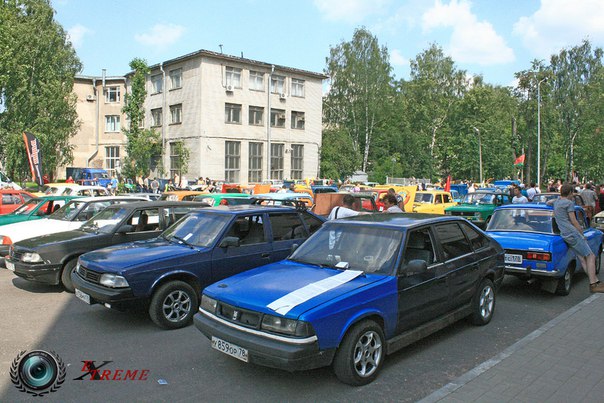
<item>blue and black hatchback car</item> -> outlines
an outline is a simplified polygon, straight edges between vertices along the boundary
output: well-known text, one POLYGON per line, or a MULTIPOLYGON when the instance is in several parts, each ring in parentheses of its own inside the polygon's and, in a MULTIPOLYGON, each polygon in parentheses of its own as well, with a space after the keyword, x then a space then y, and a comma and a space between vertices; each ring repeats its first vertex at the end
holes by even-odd
POLYGON ((496 291, 503 278, 505 253, 499 244, 464 218, 419 214, 374 214, 327 222, 286 260, 245 272, 215 283, 204 290, 199 311, 194 317, 195 326, 210 340, 212 347, 242 361, 291 371, 311 369, 332 364, 339 380, 352 385, 363 385, 375 379, 384 361, 385 356, 468 315, 476 325, 485 325, 491 320, 495 306, 496 291))
POLYGON ((147 307, 151 318, 158 326, 169 329, 180 328, 190 323, 199 305, 200 291, 211 283, 252 268, 282 260, 290 254, 294 244, 301 244, 324 223, 324 219, 304 210, 299 210, 289 207, 269 207, 241 205, 200 209, 189 214, 164 231, 159 237, 145 242, 135 242, 97 250, 81 256, 72 277, 76 296, 88 304, 100 303, 107 307, 122 310, 142 304, 147 307))

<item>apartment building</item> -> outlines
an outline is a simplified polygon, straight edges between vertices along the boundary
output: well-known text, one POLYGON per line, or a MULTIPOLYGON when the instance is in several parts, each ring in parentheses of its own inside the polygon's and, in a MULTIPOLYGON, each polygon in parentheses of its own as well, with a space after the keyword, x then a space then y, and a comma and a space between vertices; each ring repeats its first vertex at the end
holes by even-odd
MULTIPOLYGON (((76 108, 80 122, 80 128, 76 135, 72 138, 71 143, 74 147, 74 160, 72 166, 105 168, 113 175, 119 170, 120 162, 124 155, 125 151, 126 138, 120 129, 126 120, 121 111, 124 104, 124 97, 126 89, 126 77, 97 77, 76 75, 73 90, 77 97, 77 103, 76 108)), ((60 167, 58 171, 58 177, 62 178, 65 174, 65 167, 60 167)))
POLYGON ((204 50, 196 52, 150 66, 151 72, 147 79, 146 126, 161 132, 164 149, 163 169, 172 177, 179 171, 179 159, 177 142, 182 141, 191 153, 187 172, 181 172, 190 180, 201 176, 236 183, 251 183, 271 179, 300 179, 318 176, 322 123, 322 85, 325 75, 204 50))

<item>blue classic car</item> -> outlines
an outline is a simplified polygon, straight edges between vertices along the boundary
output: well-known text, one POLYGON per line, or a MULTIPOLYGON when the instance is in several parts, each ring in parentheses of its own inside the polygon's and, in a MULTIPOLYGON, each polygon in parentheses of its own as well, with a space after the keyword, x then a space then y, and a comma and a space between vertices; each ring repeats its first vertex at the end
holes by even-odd
POLYGON ((195 326, 210 340, 213 348, 246 362, 292 371, 316 368, 332 364, 338 379, 352 385, 364 385, 374 380, 383 364, 385 356, 469 315, 475 324, 484 325, 490 321, 494 312, 496 291, 503 278, 503 250, 499 245, 467 220, 455 217, 415 214, 374 214, 327 222, 286 260, 261 267, 215 283, 204 290, 199 313, 194 316, 195 326))
MULTIPOLYGON (((553 207, 540 204, 512 204, 496 209, 487 228, 487 233, 501 244, 505 250, 505 272, 523 279, 537 278, 541 280, 545 290, 562 295, 569 295, 571 288, 573 274, 578 271, 583 271, 574 251, 568 247, 560 235, 553 214, 553 207)), ((596 270, 599 271, 601 256, 603 235, 601 231, 590 227, 584 211, 580 206, 574 206, 577 219, 583 228, 583 232, 592 250, 596 256, 596 270)))
POLYGON ((142 305, 148 308, 149 316, 158 326, 168 329, 180 328, 189 324, 199 305, 199 294, 205 286, 229 276, 265 264, 282 260, 290 254, 293 245, 301 243, 321 226, 324 219, 306 211, 301 211, 288 207, 269 207, 240 205, 208 208, 191 213, 167 229, 157 238, 144 242, 136 242, 98 250, 82 255, 72 276, 77 297, 90 304, 100 303, 119 310, 142 305))

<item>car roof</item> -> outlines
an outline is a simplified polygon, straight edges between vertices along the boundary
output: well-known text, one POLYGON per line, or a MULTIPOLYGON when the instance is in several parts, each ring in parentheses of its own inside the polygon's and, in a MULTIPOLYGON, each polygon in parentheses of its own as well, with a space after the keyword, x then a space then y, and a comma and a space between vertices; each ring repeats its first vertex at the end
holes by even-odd
POLYGON ((263 213, 268 211, 271 212, 290 212, 295 211, 292 207, 284 206, 268 206, 250 205, 244 204, 246 205, 226 205, 216 206, 204 209, 204 213, 208 211, 226 214, 231 214, 243 212, 244 213, 263 213))
POLYGON ((110 209, 123 208, 129 209, 133 209, 148 207, 207 207, 209 204, 201 202, 177 201, 136 201, 131 203, 119 204, 115 204, 106 208, 110 209))
POLYGON ((436 214, 414 213, 377 213, 375 214, 363 214, 343 219, 329 221, 326 223, 350 223, 353 225, 362 225, 399 228, 412 228, 420 225, 449 222, 469 222, 461 217, 436 214))
POLYGON ((515 209, 522 208, 529 209, 552 210, 553 210, 553 206, 550 206, 546 204, 526 203, 517 203, 515 204, 509 204, 501 206, 496 209, 496 210, 515 209))
POLYGON ((268 193, 252 195, 252 198, 258 198, 276 200, 283 200, 303 198, 313 198, 307 193, 302 193, 288 192, 286 193, 268 193))
POLYGON ((39 196, 35 198, 37 199, 48 200, 63 200, 68 201, 74 199, 80 199, 84 198, 82 196, 74 195, 47 195, 43 196, 39 196))
MULTIPOLYGON (((80 197, 79 196, 78 201, 83 202, 87 202, 98 201, 96 202, 105 201, 113 201, 111 200, 120 201, 124 200, 126 201, 130 201, 132 200, 134 196, 95 196, 97 197, 91 196, 87 196, 85 197, 80 197)), ((146 200, 146 198, 138 196, 141 202, 142 201, 146 200)))
POLYGON ((225 198, 230 197, 243 198, 250 197, 250 195, 246 193, 205 193, 203 194, 202 194, 195 196, 199 198, 199 199, 207 197, 214 198, 225 198))

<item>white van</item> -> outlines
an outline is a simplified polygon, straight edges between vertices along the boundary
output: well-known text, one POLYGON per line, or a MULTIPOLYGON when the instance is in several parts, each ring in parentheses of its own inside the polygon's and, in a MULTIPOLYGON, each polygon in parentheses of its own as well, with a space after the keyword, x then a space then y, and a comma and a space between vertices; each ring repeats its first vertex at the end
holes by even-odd
POLYGON ((0 188, 11 188, 16 190, 20 190, 22 189, 19 185, 15 183, 2 172, 0 170, 0 188))

